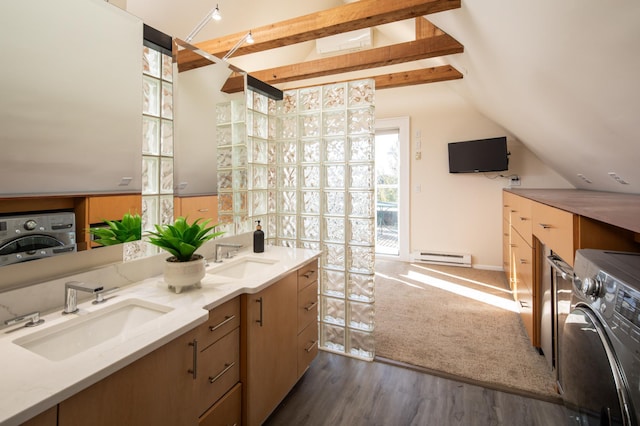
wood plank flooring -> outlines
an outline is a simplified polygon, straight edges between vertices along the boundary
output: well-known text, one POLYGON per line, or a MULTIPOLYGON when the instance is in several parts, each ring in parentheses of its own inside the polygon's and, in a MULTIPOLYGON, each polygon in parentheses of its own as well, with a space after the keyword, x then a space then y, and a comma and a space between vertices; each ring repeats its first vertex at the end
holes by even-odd
POLYGON ((327 352, 320 351, 310 368, 285 399, 264 424, 270 426, 429 426, 463 425, 468 426, 506 425, 523 426, 551 426, 567 424, 565 409, 561 405, 488 389, 427 374, 410 369, 378 362, 366 362, 327 352))

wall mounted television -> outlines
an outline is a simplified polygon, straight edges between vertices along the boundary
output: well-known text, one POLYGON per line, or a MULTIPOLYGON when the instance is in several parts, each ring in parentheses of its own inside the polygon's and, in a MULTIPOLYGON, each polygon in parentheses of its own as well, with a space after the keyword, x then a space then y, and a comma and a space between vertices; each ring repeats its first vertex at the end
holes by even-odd
POLYGON ((486 139, 448 143, 449 165, 449 173, 466 173, 495 172, 508 170, 508 159, 509 153, 507 149, 506 137, 495 137, 486 139))

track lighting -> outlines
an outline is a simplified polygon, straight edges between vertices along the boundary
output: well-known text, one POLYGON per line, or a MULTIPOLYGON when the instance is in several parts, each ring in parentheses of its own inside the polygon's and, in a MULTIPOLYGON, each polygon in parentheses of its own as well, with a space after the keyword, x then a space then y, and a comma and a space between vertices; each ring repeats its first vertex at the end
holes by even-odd
POLYGON ((222 59, 226 61, 227 59, 235 53, 237 49, 241 47, 245 42, 249 44, 253 44, 254 42, 251 31, 250 31, 242 37, 224 56, 222 59))
POLYGON ((198 24, 185 39, 189 44, 193 39, 204 27, 210 20, 214 20, 218 21, 222 19, 218 4, 216 4, 215 8, 208 12, 198 24))

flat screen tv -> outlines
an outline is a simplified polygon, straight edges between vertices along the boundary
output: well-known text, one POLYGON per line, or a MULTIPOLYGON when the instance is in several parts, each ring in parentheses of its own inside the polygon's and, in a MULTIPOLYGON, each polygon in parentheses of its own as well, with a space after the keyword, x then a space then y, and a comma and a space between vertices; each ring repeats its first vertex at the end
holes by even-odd
POLYGON ((491 138, 478 140, 448 143, 449 165, 449 173, 471 173, 504 171, 508 169, 508 155, 506 137, 491 138))

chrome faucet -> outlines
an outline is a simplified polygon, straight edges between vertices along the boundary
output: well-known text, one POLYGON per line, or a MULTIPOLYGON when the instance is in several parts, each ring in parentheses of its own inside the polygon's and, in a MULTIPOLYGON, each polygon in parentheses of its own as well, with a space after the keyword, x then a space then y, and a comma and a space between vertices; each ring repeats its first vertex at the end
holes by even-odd
POLYGON ((78 312, 77 303, 77 291, 82 291, 94 294, 101 292, 103 290, 103 286, 96 284, 87 284, 82 282, 74 281, 69 282, 65 283, 65 300, 63 314, 70 314, 78 312))
POLYGON ((26 322, 24 326, 27 327, 33 327, 44 323, 44 319, 40 319, 40 312, 35 312, 23 315, 4 321, 5 325, 9 326, 23 322, 26 322))
POLYGON ((215 245, 214 263, 220 263, 222 262, 222 258, 220 256, 220 251, 219 249, 223 248, 227 248, 236 249, 227 251, 227 258, 232 258, 235 252, 236 252, 243 246, 240 244, 223 243, 219 243, 215 245))

